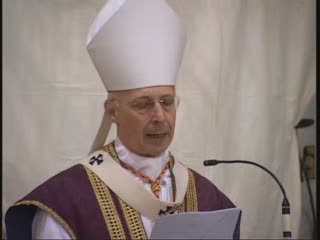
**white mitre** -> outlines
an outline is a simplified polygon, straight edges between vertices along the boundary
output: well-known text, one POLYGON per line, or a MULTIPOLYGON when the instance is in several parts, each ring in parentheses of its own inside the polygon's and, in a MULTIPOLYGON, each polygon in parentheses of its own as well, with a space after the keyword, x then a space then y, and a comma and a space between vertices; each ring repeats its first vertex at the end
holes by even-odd
MULTIPOLYGON (((100 76, 107 91, 117 91, 134 89, 154 86, 175 85, 175 83, 180 65, 182 60, 186 39, 184 28, 181 21, 174 11, 171 9, 165 0, 109 0, 99 13, 90 29, 87 40, 87 50, 97 71, 100 76)), ((102 122, 92 147, 91 152, 103 147, 112 122, 105 111, 102 122)))

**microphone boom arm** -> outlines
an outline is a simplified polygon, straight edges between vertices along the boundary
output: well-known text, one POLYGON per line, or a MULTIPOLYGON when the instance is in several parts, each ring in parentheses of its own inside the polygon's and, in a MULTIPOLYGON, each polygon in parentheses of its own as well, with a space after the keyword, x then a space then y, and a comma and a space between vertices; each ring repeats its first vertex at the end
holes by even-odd
POLYGON ((285 191, 283 187, 277 177, 269 170, 265 167, 257 163, 249 161, 243 160, 231 160, 225 161, 221 160, 217 160, 213 159, 215 160, 206 160, 203 162, 204 166, 211 166, 216 165, 220 163, 242 163, 254 165, 261 168, 271 175, 275 181, 276 181, 280 188, 283 194, 284 200, 283 198, 282 206, 283 226, 283 235, 284 239, 291 239, 290 217, 290 205, 285 191))
POLYGON ((263 166, 257 163, 249 161, 243 160, 230 160, 226 161, 214 160, 205 160, 203 164, 204 164, 204 166, 216 165, 220 163, 242 163, 255 165, 263 169, 271 175, 277 183, 281 189, 282 192, 285 199, 286 199, 288 202, 286 193, 283 187, 277 177, 269 170, 263 166))

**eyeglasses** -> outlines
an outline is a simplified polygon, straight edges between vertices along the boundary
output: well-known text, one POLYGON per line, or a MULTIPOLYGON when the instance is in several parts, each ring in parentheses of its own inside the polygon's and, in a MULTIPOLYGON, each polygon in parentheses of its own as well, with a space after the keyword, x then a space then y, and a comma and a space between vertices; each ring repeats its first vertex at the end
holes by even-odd
POLYGON ((149 97, 143 97, 135 99, 129 104, 132 109, 139 113, 144 114, 145 114, 153 109, 157 101, 161 105, 163 109, 169 112, 172 111, 176 110, 179 104, 180 100, 177 96, 171 95, 167 95, 160 98, 161 99, 156 99, 149 97))

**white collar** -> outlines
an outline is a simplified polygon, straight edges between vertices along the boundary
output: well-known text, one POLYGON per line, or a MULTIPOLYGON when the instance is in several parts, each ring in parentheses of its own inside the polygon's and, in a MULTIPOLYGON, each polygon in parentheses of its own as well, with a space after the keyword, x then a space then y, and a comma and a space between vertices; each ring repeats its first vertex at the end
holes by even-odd
POLYGON ((120 160, 129 165, 135 169, 148 176, 153 180, 155 180, 161 172, 162 170, 168 162, 169 160, 169 150, 167 149, 158 157, 153 158, 149 157, 146 157, 138 155, 132 152, 125 147, 118 137, 115 140, 115 149, 118 155, 120 160))

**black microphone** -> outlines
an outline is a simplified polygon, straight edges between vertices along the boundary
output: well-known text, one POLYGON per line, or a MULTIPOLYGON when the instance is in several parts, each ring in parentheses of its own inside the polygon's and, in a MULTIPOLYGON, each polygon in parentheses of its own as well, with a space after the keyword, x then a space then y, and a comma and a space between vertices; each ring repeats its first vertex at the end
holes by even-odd
POLYGON ((278 184, 283 194, 282 208, 283 228, 283 238, 286 239, 291 239, 290 217, 290 205, 285 191, 282 185, 276 176, 269 170, 263 166, 257 163, 249 161, 241 160, 230 160, 226 161, 222 160, 217 160, 213 159, 215 160, 206 160, 203 162, 204 166, 212 166, 216 165, 220 163, 242 163, 249 164, 257 166, 261 168, 271 175, 273 178, 278 184))

